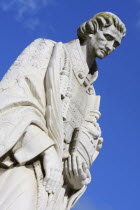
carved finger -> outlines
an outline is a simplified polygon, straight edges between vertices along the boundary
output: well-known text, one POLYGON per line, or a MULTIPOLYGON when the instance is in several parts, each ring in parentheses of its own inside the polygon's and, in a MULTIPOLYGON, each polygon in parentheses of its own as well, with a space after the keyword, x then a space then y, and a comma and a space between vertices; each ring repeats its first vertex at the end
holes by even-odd
POLYGON ((53 168, 52 171, 51 185, 52 192, 53 191, 55 187, 56 189, 56 183, 58 178, 59 180, 58 171, 58 170, 53 168))
POLYGON ((57 188, 60 183, 61 177, 61 173, 59 169, 55 171, 54 182, 53 188, 53 192, 55 192, 57 188))
POLYGON ((46 187, 45 188, 46 192, 50 193, 50 191, 49 180, 48 181, 46 184, 46 187))
POLYGON ((53 198, 53 194, 51 194, 53 193, 49 194, 47 204, 48 202, 48 207, 53 198))
POLYGON ((56 179, 55 189, 54 192, 58 190, 58 188, 59 190, 61 185, 62 187, 62 173, 58 173, 60 174, 55 178, 59 177, 59 180, 56 179))
POLYGON ((83 168, 82 170, 82 165, 80 160, 78 156, 77 157, 77 163, 78 171, 78 175, 81 175, 83 168))
POLYGON ((86 179, 82 181, 82 185, 85 186, 83 185, 88 185, 90 183, 90 179, 88 178, 87 178, 86 179))
POLYGON ((49 187, 47 185, 45 188, 46 192, 50 193, 47 191, 49 191, 49 187))
POLYGON ((84 180, 87 178, 87 174, 82 171, 80 175, 80 177, 83 181, 84 180))
POLYGON ((53 189, 52 191, 53 188, 52 185, 52 179, 49 179, 47 183, 46 188, 45 188, 48 193, 52 193, 53 189))
POLYGON ((78 156, 77 157, 77 162, 78 170, 78 174, 81 179, 85 179, 87 177, 86 173, 84 173, 83 169, 82 164, 78 156))
POLYGON ((48 181, 46 183, 45 188, 46 192, 50 193, 49 192, 49 188, 50 190, 49 185, 49 178, 48 181))
POLYGON ((69 175, 72 179, 73 175, 72 167, 71 160, 71 156, 69 156, 68 159, 68 169, 69 175))
POLYGON ((54 177, 51 183, 52 184, 51 189, 52 189, 52 193, 54 193, 56 188, 57 182, 56 178, 54 177))
POLYGON ((44 178, 43 182, 43 186, 46 186, 47 184, 47 180, 49 179, 44 178))
POLYGON ((65 160, 64 166, 64 170, 67 178, 70 179, 70 175, 68 171, 68 160, 65 160))
POLYGON ((88 182, 89 180, 89 184, 91 181, 91 174, 88 168, 86 171, 88 182))
POLYGON ((77 162, 77 159, 76 154, 73 153, 72 156, 72 168, 74 176, 78 176, 77 162))
POLYGON ((88 168, 87 164, 84 162, 82 164, 83 170, 86 174, 86 171, 88 168))
POLYGON ((60 190, 63 185, 64 182, 63 177, 61 172, 60 177, 59 183, 58 181, 56 187, 55 192, 60 190))
POLYGON ((51 193, 53 192, 53 188, 55 181, 54 179, 55 175, 55 169, 53 168, 51 169, 50 178, 48 180, 47 184, 48 192, 51 193))

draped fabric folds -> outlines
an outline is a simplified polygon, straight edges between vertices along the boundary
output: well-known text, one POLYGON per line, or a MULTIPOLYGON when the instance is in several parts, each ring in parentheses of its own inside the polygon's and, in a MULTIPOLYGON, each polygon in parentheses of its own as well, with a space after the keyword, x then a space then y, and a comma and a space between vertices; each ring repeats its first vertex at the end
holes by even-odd
MULTIPOLYGON (((37 39, 24 50, 11 67, 0 83, 0 156, 2 160, 10 151, 12 153, 17 162, 21 165, 25 165, 28 161, 32 160, 49 147, 54 144, 59 154, 60 158, 62 162, 63 150, 63 144, 64 138, 62 110, 61 110, 60 81, 60 73, 62 66, 60 60, 65 60, 65 57, 60 55, 66 50, 62 43, 56 43, 50 40, 42 39, 37 39), (28 139, 28 134, 29 128, 31 132, 33 125, 39 137, 28 139)), ((85 187, 80 190, 74 192, 68 197, 67 195, 67 204, 65 209, 69 209, 84 192, 86 187, 85 187)), ((39 164, 34 164, 35 170, 35 174, 40 166, 39 164)), ((64 195, 61 201, 65 198, 65 190, 64 195)), ((6 164, 3 159, 3 164, 6 164)), ((60 187, 64 190, 63 186, 60 187)))

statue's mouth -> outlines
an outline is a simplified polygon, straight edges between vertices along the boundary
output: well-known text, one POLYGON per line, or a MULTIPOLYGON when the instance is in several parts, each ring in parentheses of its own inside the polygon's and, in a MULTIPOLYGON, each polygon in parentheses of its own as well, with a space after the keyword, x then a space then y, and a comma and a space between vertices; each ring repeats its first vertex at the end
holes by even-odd
POLYGON ((104 55, 105 56, 109 55, 108 54, 105 50, 101 49, 101 51, 104 55))

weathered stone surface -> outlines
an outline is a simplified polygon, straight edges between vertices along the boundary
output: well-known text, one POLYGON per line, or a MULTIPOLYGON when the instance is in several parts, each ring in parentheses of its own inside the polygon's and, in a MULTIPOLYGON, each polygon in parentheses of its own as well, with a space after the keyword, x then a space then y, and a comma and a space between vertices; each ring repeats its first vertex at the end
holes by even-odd
POLYGON ((43 39, 38 39, 33 42, 24 50, 11 67, 0 83, 0 155, 1 159, 0 166, 0 210, 8 209, 12 210, 19 209, 33 210, 37 209, 42 210, 69 210, 84 192, 91 180, 90 167, 96 158, 102 146, 101 130, 97 121, 100 116, 99 108, 100 102, 100 96, 96 95, 93 85, 98 75, 98 71, 95 59, 97 57, 102 59, 111 53, 121 42, 126 30, 124 25, 118 17, 111 13, 100 13, 81 25, 78 30, 78 38, 70 42, 65 44, 43 39))

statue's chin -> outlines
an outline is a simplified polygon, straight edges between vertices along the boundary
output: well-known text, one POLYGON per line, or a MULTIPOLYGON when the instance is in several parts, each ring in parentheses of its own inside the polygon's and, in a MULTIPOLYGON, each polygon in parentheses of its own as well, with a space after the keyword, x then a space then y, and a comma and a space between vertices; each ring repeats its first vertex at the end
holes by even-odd
POLYGON ((107 55, 102 51, 98 51, 97 56, 98 58, 102 59, 106 57, 107 55))
POLYGON ((106 57, 106 54, 105 56, 102 52, 97 54, 97 58, 98 58, 102 59, 106 57))

